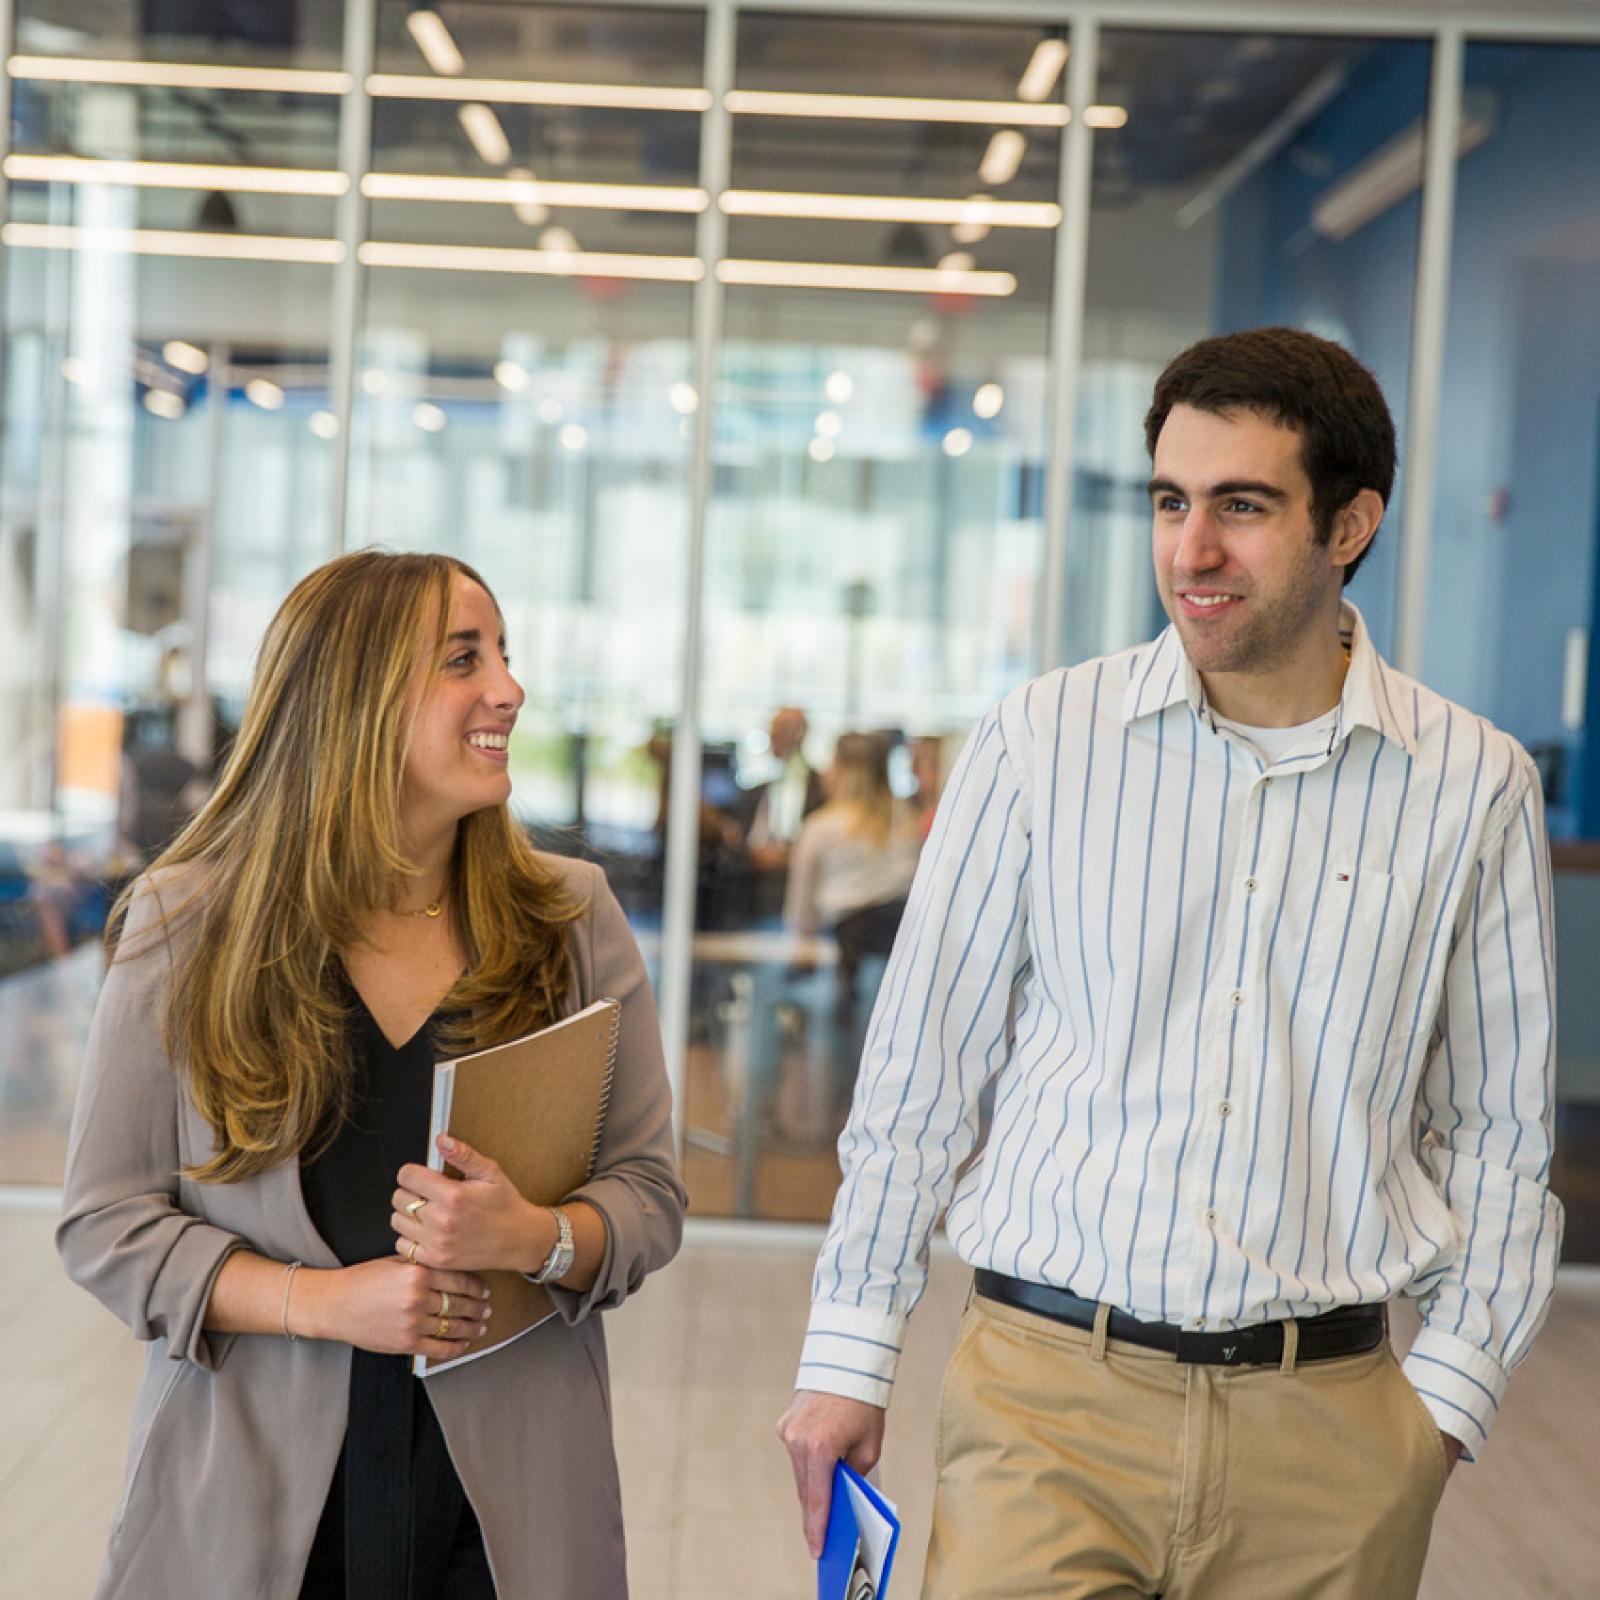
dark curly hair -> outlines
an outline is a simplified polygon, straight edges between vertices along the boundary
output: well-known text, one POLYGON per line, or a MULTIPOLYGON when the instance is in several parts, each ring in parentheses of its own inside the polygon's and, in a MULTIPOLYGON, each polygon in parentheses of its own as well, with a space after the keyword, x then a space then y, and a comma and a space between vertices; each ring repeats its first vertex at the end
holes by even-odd
MULTIPOLYGON (((1145 423, 1145 442, 1152 459, 1159 434, 1173 406, 1183 404, 1214 415, 1247 409, 1300 434, 1302 463, 1311 485, 1313 523, 1319 543, 1330 540, 1335 516, 1363 489, 1373 489, 1387 505, 1396 469, 1396 436, 1391 414, 1375 376, 1341 345, 1295 328, 1270 327, 1205 338, 1174 357, 1157 380, 1145 423)), ((1365 550, 1344 569, 1347 584, 1366 555, 1365 550)))

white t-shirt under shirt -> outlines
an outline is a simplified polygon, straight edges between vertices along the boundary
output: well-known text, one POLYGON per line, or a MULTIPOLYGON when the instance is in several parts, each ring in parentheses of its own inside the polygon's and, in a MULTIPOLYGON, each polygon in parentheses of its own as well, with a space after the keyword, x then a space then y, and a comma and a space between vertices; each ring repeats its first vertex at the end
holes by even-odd
POLYGON ((1243 724, 1212 713, 1212 721, 1215 727, 1226 730, 1250 746, 1268 768, 1298 749, 1326 745, 1334 730, 1338 714, 1337 705, 1312 721, 1289 727, 1261 727, 1243 724))

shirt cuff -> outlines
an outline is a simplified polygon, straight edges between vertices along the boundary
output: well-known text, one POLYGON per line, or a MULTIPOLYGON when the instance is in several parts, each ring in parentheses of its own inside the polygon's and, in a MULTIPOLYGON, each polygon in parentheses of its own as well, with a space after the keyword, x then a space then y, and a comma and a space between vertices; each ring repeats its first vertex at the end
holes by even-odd
POLYGON ((884 1408, 888 1407, 907 1319, 862 1308, 823 1301, 813 1304, 795 1387, 859 1400, 884 1408))
POLYGON ((1425 1326, 1419 1332, 1403 1364, 1403 1370, 1441 1430, 1462 1442, 1464 1460, 1475 1461, 1486 1440, 1507 1385, 1507 1372, 1481 1349, 1451 1334, 1425 1326))

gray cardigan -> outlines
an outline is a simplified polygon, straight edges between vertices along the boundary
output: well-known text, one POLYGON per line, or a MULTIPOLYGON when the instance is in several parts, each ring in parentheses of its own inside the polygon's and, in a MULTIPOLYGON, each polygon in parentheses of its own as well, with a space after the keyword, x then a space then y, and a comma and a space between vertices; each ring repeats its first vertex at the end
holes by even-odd
MULTIPOLYGON (((96 1008, 72 1129, 58 1249, 70 1275, 152 1345, 135 1406, 126 1478, 95 1600, 207 1593, 235 1600, 295 1600, 346 1430, 349 1346, 273 1335, 217 1335, 202 1328, 211 1288, 226 1257, 239 1248, 317 1268, 340 1265, 309 1221, 295 1160, 237 1184, 196 1185, 176 1175, 214 1147, 162 1042, 162 1019, 181 922, 169 941, 141 939, 163 897, 169 908, 185 894, 181 883, 166 878, 134 900, 120 959, 111 965, 96 1008)), ((685 1201, 675 1162, 668 1088, 654 1004, 638 950, 601 870, 583 863, 545 858, 590 908, 571 928, 576 1005, 609 994, 623 1005, 616 1074, 595 1178, 576 1192, 605 1218, 608 1244, 596 1284, 582 1296, 556 1291, 559 1316, 499 1352, 426 1380, 454 1463, 480 1522, 501 1600, 605 1600, 626 1595, 623 1525, 612 1437, 605 1342, 599 1319, 677 1251, 685 1201)))

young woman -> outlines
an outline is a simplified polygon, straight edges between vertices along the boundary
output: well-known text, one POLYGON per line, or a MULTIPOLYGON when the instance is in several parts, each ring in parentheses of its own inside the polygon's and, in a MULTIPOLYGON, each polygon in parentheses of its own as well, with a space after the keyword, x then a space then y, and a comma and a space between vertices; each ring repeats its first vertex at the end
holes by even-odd
POLYGON ((448 557, 365 552, 333 560, 299 583, 270 625, 235 748, 209 802, 120 905, 74 1120, 59 1247, 70 1274, 153 1345, 136 1406, 127 1480, 97 1598, 201 1594, 268 1600, 475 1600, 625 1596, 622 1524, 599 1311, 617 1304, 677 1250, 683 1209, 655 1011, 636 946, 599 869, 535 853, 509 814, 506 743, 524 696, 510 673, 497 604, 475 572, 448 557), (425 1166, 432 1061, 521 1035, 606 994, 623 1005, 614 1084, 595 1177, 554 1210, 527 1204, 489 1159, 460 1144, 447 1151, 460 1181, 425 1166), (420 1383, 409 1374, 412 1355, 452 1356, 493 1316, 481 1270, 545 1274, 560 1315, 512 1344, 420 1383))
POLYGON ((784 913, 785 924, 800 934, 811 935, 823 928, 838 930, 841 924, 874 917, 887 923, 890 942, 921 854, 921 831, 916 810, 893 795, 888 776, 888 748, 883 738, 862 732, 841 734, 824 781, 828 801, 805 820, 792 853, 784 913))

